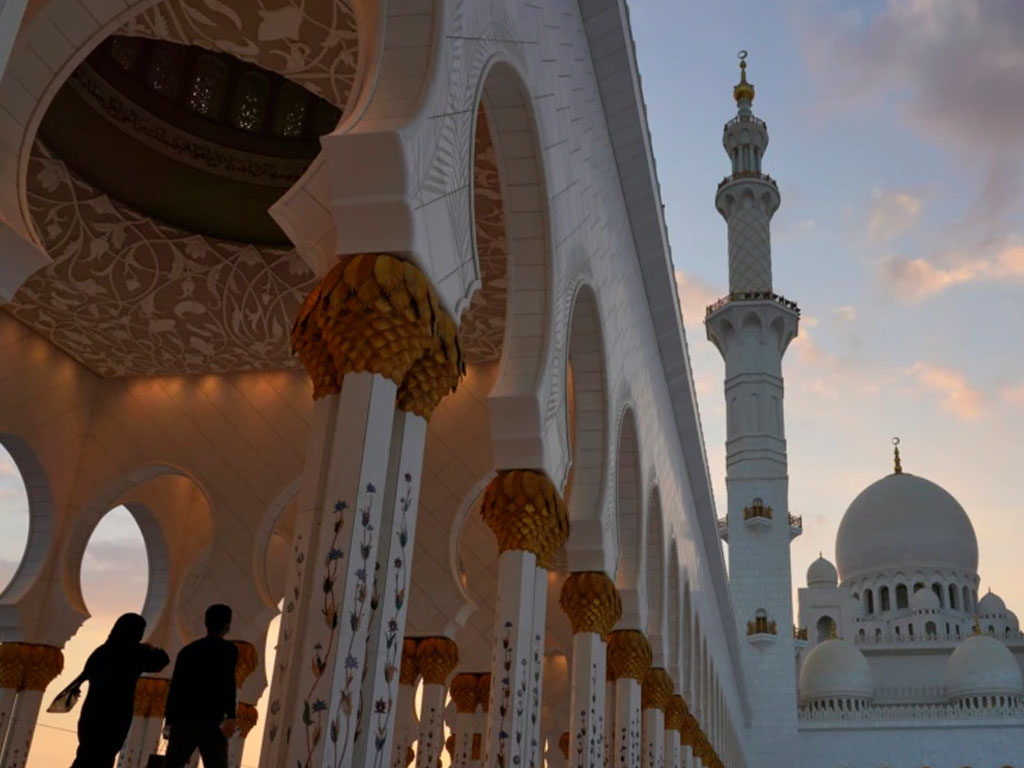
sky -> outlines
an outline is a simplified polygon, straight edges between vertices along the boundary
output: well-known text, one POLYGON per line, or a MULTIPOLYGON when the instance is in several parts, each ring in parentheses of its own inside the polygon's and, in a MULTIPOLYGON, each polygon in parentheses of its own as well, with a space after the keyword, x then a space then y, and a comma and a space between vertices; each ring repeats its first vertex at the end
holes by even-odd
MULTIPOLYGON (((845 509, 861 489, 892 470, 890 438, 900 436, 904 469, 938 482, 957 498, 971 517, 979 540, 981 585, 1002 594, 1011 609, 1024 610, 1024 585, 1017 562, 1024 547, 1016 484, 1019 434, 1024 433, 1024 355, 1020 354, 1024 316, 1024 154, 1020 149, 1024 110, 1024 5, 1019 0, 735 0, 632 0, 631 17, 717 504, 725 513, 722 361, 703 333, 704 306, 727 292, 726 228, 713 206, 715 188, 730 166, 720 144, 722 124, 736 112, 730 91, 738 75, 736 51, 748 50, 749 78, 758 89, 753 111, 768 123, 771 141, 763 166, 779 183, 783 204, 773 220, 774 287, 802 308, 801 331, 784 360, 791 511, 804 517, 804 533, 791 546, 795 590, 818 551, 833 559, 835 532, 845 509)), ((83 591, 92 616, 65 649, 71 678, 120 612, 140 610, 145 593, 143 540, 127 510, 111 511, 91 538, 83 569, 83 591)), ((9 580, 24 547, 28 522, 23 489, 13 464, 0 449, 0 587, 9 580)), ((44 716, 29 768, 43 768, 71 761, 75 716, 44 716)), ((244 764, 255 765, 259 731, 251 734, 244 764)))

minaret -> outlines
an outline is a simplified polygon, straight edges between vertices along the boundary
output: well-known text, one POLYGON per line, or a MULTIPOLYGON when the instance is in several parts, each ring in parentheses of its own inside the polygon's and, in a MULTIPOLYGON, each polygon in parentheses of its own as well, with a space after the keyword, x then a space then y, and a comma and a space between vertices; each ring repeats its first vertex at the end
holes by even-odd
POLYGON ((740 52, 741 78, 733 90, 738 114, 724 125, 723 144, 732 164, 732 173, 719 184, 715 202, 728 227, 729 295, 707 309, 706 333, 725 359, 725 393, 727 409, 726 451, 728 511, 720 529, 729 546, 730 586, 740 632, 740 647, 753 713, 750 763, 757 768, 790 768, 798 763, 796 711, 797 701, 793 631, 790 540, 802 530, 800 520, 789 515, 786 443, 784 431, 782 357, 798 330, 798 306, 773 293, 769 221, 781 202, 776 182, 762 171, 762 158, 768 143, 767 126, 750 111, 756 91, 746 78, 746 52, 740 52))

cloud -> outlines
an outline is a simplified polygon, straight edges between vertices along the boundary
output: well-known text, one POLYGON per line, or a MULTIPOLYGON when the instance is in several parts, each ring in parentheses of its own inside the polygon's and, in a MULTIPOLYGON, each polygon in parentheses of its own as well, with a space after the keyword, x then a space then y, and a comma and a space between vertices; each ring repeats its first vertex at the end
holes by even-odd
POLYGON ((1024 99, 1015 98, 1024 79, 1024 54, 1019 44, 1024 34, 1024 3, 1016 0, 888 0, 880 11, 871 13, 844 1, 795 0, 793 17, 807 65, 820 86, 817 104, 828 115, 866 109, 896 110, 917 134, 942 149, 953 148, 975 168, 980 167, 985 176, 976 212, 986 217, 1006 210, 1020 189, 1021 162, 1009 147, 1016 146, 1024 119, 1024 99))
POLYGON ((854 323, 857 318, 857 313, 855 307, 847 305, 838 307, 834 310, 834 314, 838 322, 847 325, 854 323))
POLYGON ((952 287, 975 282, 987 281, 1024 280, 1024 245, 1015 242, 1003 247, 990 257, 972 257, 959 254, 941 256, 940 260, 950 265, 937 267, 932 260, 921 258, 908 259, 900 256, 889 256, 878 263, 878 272, 883 283, 896 297, 905 301, 916 302, 941 293, 952 287))
POLYGON ((976 420, 984 411, 984 402, 982 394, 972 386, 964 375, 954 370, 917 361, 908 371, 920 386, 938 396, 940 405, 959 419, 966 421, 976 420))
POLYGON ((1001 392, 1002 399, 1010 405, 1017 407, 1024 407, 1024 382, 1016 386, 1004 388, 1001 392))
POLYGON ((684 321, 687 327, 702 327, 707 307, 719 299, 721 295, 710 285, 688 275, 683 270, 676 268, 675 274, 676 283, 681 303, 684 321))
POLYGON ((878 243, 887 242, 911 230, 916 226, 924 207, 923 200, 907 192, 876 189, 867 211, 866 222, 866 232, 869 240, 878 243))

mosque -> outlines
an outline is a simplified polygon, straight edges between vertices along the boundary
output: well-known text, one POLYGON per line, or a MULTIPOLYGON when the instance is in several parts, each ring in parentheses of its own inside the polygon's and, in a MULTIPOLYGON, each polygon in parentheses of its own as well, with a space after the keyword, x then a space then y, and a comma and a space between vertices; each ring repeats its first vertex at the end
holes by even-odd
MULTIPOLYGON (((790 546, 803 521, 789 512, 781 357, 798 332, 800 309, 773 289, 769 221, 781 203, 778 183, 761 168, 769 129, 751 110, 755 95, 744 61, 722 140, 731 165, 714 198, 728 228, 729 293, 706 310, 707 336, 725 358, 728 499, 717 517, 626 1, 621 0, 8 0, 0 7, 0 440, 26 482, 30 521, 25 554, 0 600, 0 768, 31 767, 38 718, 64 665, 64 648, 90 615, 81 591, 82 554, 100 519, 123 504, 145 539, 147 639, 173 653, 201 634, 204 606, 221 601, 234 607, 240 732, 231 741, 234 768, 258 719, 260 768, 748 768, 1013 768, 1024 764, 1023 641, 1016 618, 994 594, 978 596, 978 546, 967 514, 947 492, 899 466, 852 501, 837 535, 836 563, 813 563, 794 618, 790 546), (272 668, 258 658, 279 615, 272 668)), ((143 768, 159 746, 168 679, 142 678, 119 768, 143 768)))

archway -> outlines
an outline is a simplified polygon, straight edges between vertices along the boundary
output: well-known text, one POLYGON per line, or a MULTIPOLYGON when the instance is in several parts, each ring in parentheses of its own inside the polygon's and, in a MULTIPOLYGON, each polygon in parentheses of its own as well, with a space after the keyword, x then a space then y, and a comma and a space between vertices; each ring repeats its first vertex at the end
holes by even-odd
MULTIPOLYGON (((146 541, 137 518, 141 510, 121 505, 106 512, 92 531, 82 555, 80 574, 81 593, 90 616, 64 647, 65 663, 63 672, 47 689, 59 691, 81 672, 90 653, 104 642, 116 618, 126 612, 142 613, 151 593, 150 566, 146 541)), ((78 741, 74 732, 74 719, 64 715, 41 712, 30 756, 30 764, 40 766, 71 764, 78 741)))
POLYGON ((682 670, 684 666, 682 651, 684 644, 684 631, 681 618, 682 604, 682 596, 680 592, 680 580, 681 576, 676 541, 672 540, 669 545, 667 606, 668 620, 666 633, 668 640, 668 658, 666 666, 675 684, 677 692, 685 691, 682 670))
POLYGON ((28 544, 30 517, 28 491, 25 480, 14 458, 5 446, 4 441, 0 438, 0 527, 4 532, 4 536, 0 538, 0 595, 7 588, 24 556, 28 544))
POLYGON ((652 647, 653 665, 657 667, 664 667, 666 663, 667 649, 666 639, 665 570, 664 526, 659 493, 656 486, 650 494, 648 504, 644 563, 646 574, 646 584, 648 611, 647 634, 652 647))
POLYGON ((819 618, 816 625, 816 642, 819 643, 829 639, 832 635, 835 624, 833 620, 830 616, 825 615, 819 618))
POLYGON ((640 467, 636 428, 632 411, 628 410, 623 415, 619 435, 616 477, 617 485, 617 540, 618 561, 615 580, 622 600, 623 612, 619 627, 629 629, 641 629, 646 627, 646 612, 641 592, 643 588, 639 576, 640 544, 640 467))

